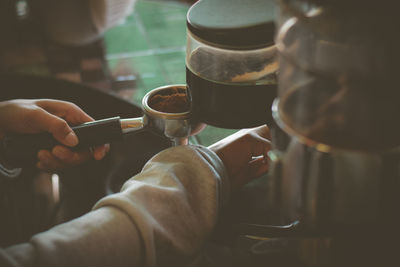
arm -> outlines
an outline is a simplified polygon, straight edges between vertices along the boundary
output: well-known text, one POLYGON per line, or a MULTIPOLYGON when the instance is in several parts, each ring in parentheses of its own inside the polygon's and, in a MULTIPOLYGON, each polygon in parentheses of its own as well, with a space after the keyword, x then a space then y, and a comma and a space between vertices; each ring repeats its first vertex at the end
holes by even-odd
POLYGON ((6 250, 7 256, 16 261, 21 266, 28 266, 36 261, 40 267, 53 266, 155 266, 157 257, 157 264, 161 266, 176 266, 192 258, 201 247, 211 232, 215 223, 218 209, 222 202, 227 200, 229 189, 229 184, 226 179, 225 170, 219 158, 206 148, 183 146, 168 149, 160 153, 148 162, 140 174, 127 181, 120 193, 108 197, 99 201, 93 211, 75 220, 58 226, 46 232, 34 236, 29 243, 11 247, 6 250))
MULTIPOLYGON (((29 243, 8 248, 5 252, 9 259, 14 260, 18 266, 28 266, 36 261, 40 267, 53 266, 170 266, 179 266, 192 260, 200 250, 210 235, 215 225, 219 211, 228 200, 231 189, 231 182, 228 178, 227 173, 235 174, 232 181, 239 185, 243 176, 237 174, 231 164, 239 164, 253 171, 257 170, 251 156, 263 154, 264 148, 268 147, 269 142, 258 134, 254 135, 242 130, 234 139, 227 139, 212 148, 216 153, 204 147, 180 146, 164 150, 151 159, 145 166, 142 172, 126 182, 120 193, 104 198, 97 203, 93 211, 75 220, 58 226, 44 233, 34 236, 29 243), (226 158, 227 148, 237 155, 240 150, 243 155, 232 162, 226 158), (243 146, 255 147, 260 145, 261 150, 251 148, 249 156, 243 153, 243 146)), ((258 164, 258 169, 265 168, 265 164, 258 164)))

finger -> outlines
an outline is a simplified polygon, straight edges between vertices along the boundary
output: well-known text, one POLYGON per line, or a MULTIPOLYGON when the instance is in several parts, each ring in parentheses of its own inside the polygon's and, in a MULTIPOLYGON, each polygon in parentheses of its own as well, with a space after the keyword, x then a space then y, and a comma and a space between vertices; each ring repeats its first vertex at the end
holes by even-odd
POLYGON ((238 174, 239 177, 243 177, 239 180, 241 180, 241 184, 243 185, 254 179, 259 177, 264 174, 268 171, 268 161, 263 159, 264 158, 260 158, 253 160, 248 163, 247 166, 243 167, 241 171, 238 174))
POLYGON ((93 118, 86 113, 79 107, 73 103, 64 101, 56 100, 38 100, 36 104, 50 113, 63 118, 72 125, 80 124, 86 122, 93 121, 93 118))
POLYGON ((271 148, 271 143, 268 139, 261 136, 256 133, 253 133, 250 138, 252 139, 249 142, 251 152, 252 156, 266 155, 271 148))
POLYGON ((94 149, 93 156, 96 160, 100 160, 103 159, 108 152, 110 148, 110 145, 108 144, 104 144, 106 145, 95 147, 94 149))
POLYGON ((261 126, 260 126, 252 128, 248 128, 242 129, 237 132, 238 135, 245 135, 251 133, 255 133, 260 136, 267 139, 271 139, 270 131, 267 125, 263 125, 261 126))
POLYGON ((246 166, 242 167, 240 171, 236 174, 234 176, 231 180, 232 184, 231 184, 233 192, 236 192, 246 184, 255 179, 266 173, 268 170, 268 161, 263 159, 264 158, 260 158, 249 162, 246 166))
POLYGON ((65 120, 50 113, 43 109, 38 109, 31 113, 29 119, 29 123, 34 124, 33 128, 34 127, 38 128, 44 131, 46 131, 52 134, 56 140, 63 144, 67 146, 74 146, 78 144, 78 138, 70 127, 65 120))
POLYGON ((271 139, 271 135, 270 130, 267 125, 262 125, 264 126, 261 126, 254 128, 254 132, 255 132, 262 137, 270 140, 271 139))
POLYGON ((65 164, 64 164, 50 153, 50 151, 46 150, 42 150, 40 151, 39 151, 37 157, 38 155, 39 162, 38 160, 37 166, 39 169, 47 171, 56 170, 58 169, 59 170, 65 167, 65 164))
POLYGON ((88 150, 76 152, 77 151, 72 151, 66 147, 60 146, 55 146, 51 151, 54 156, 55 157, 62 162, 69 165, 77 165, 82 163, 92 158, 92 153, 88 150))
POLYGON ((266 157, 262 157, 258 158, 249 162, 248 169, 248 175, 253 178, 255 178, 259 177, 264 174, 268 172, 269 168, 269 166, 268 161, 266 157))

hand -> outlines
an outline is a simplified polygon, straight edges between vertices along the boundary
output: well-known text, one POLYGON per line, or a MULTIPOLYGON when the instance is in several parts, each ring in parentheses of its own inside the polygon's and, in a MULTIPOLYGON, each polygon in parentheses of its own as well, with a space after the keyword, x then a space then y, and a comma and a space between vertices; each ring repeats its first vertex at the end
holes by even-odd
POLYGON ((19 99, 15 100, 0 102, 0 138, 7 133, 38 133, 46 131, 52 134, 56 140, 66 146, 55 146, 52 151, 42 150, 38 152, 38 160, 37 167, 43 170, 51 170, 60 169, 79 164, 93 157, 97 160, 101 160, 109 149, 109 145, 100 146, 95 148, 93 152, 89 150, 77 152, 72 151, 66 147, 72 147, 78 144, 79 140, 69 125, 75 125, 94 120, 92 118, 73 103, 63 101, 46 99, 30 100, 19 99))
POLYGON ((266 159, 267 152, 270 150, 270 133, 267 125, 255 128, 241 130, 234 134, 229 136, 210 146, 209 148, 219 156, 223 162, 226 168, 231 181, 232 191, 235 192, 251 180, 260 176, 268 171, 268 163, 266 159))

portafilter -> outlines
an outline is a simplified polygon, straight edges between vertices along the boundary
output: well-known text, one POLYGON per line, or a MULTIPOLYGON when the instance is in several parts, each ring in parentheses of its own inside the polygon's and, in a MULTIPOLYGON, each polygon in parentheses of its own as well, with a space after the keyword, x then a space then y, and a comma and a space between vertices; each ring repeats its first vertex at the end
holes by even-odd
MULTIPOLYGON (((172 146, 188 144, 188 137, 197 133, 203 129, 205 125, 201 123, 196 123, 191 120, 190 103, 186 96, 186 85, 180 84, 159 87, 148 92, 144 97, 142 101, 143 117, 121 119, 120 117, 115 117, 97 120, 72 127, 79 140, 79 144, 72 149, 78 150, 117 141, 122 141, 124 135, 143 129, 147 129, 170 139, 172 146), (178 97, 180 102, 175 102, 178 97)), ((5 160, 12 166, 21 166, 35 161, 38 151, 44 149, 50 149, 55 146, 61 144, 49 133, 46 132, 37 134, 15 134, 4 137, 0 149, 5 160)))

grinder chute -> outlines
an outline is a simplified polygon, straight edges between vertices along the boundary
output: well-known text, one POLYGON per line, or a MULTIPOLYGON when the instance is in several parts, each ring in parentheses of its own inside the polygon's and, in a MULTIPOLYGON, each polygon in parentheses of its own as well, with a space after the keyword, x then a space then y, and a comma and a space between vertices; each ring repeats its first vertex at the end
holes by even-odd
POLYGON ((192 106, 192 112, 195 119, 217 127, 226 128, 243 128, 261 125, 272 121, 271 110, 271 104, 276 95, 276 74, 278 67, 276 59, 276 48, 273 41, 275 8, 273 1, 255 0, 242 1, 238 0, 224 1, 200 0, 189 9, 187 16, 187 26, 188 30, 186 63, 187 83, 192 106))

